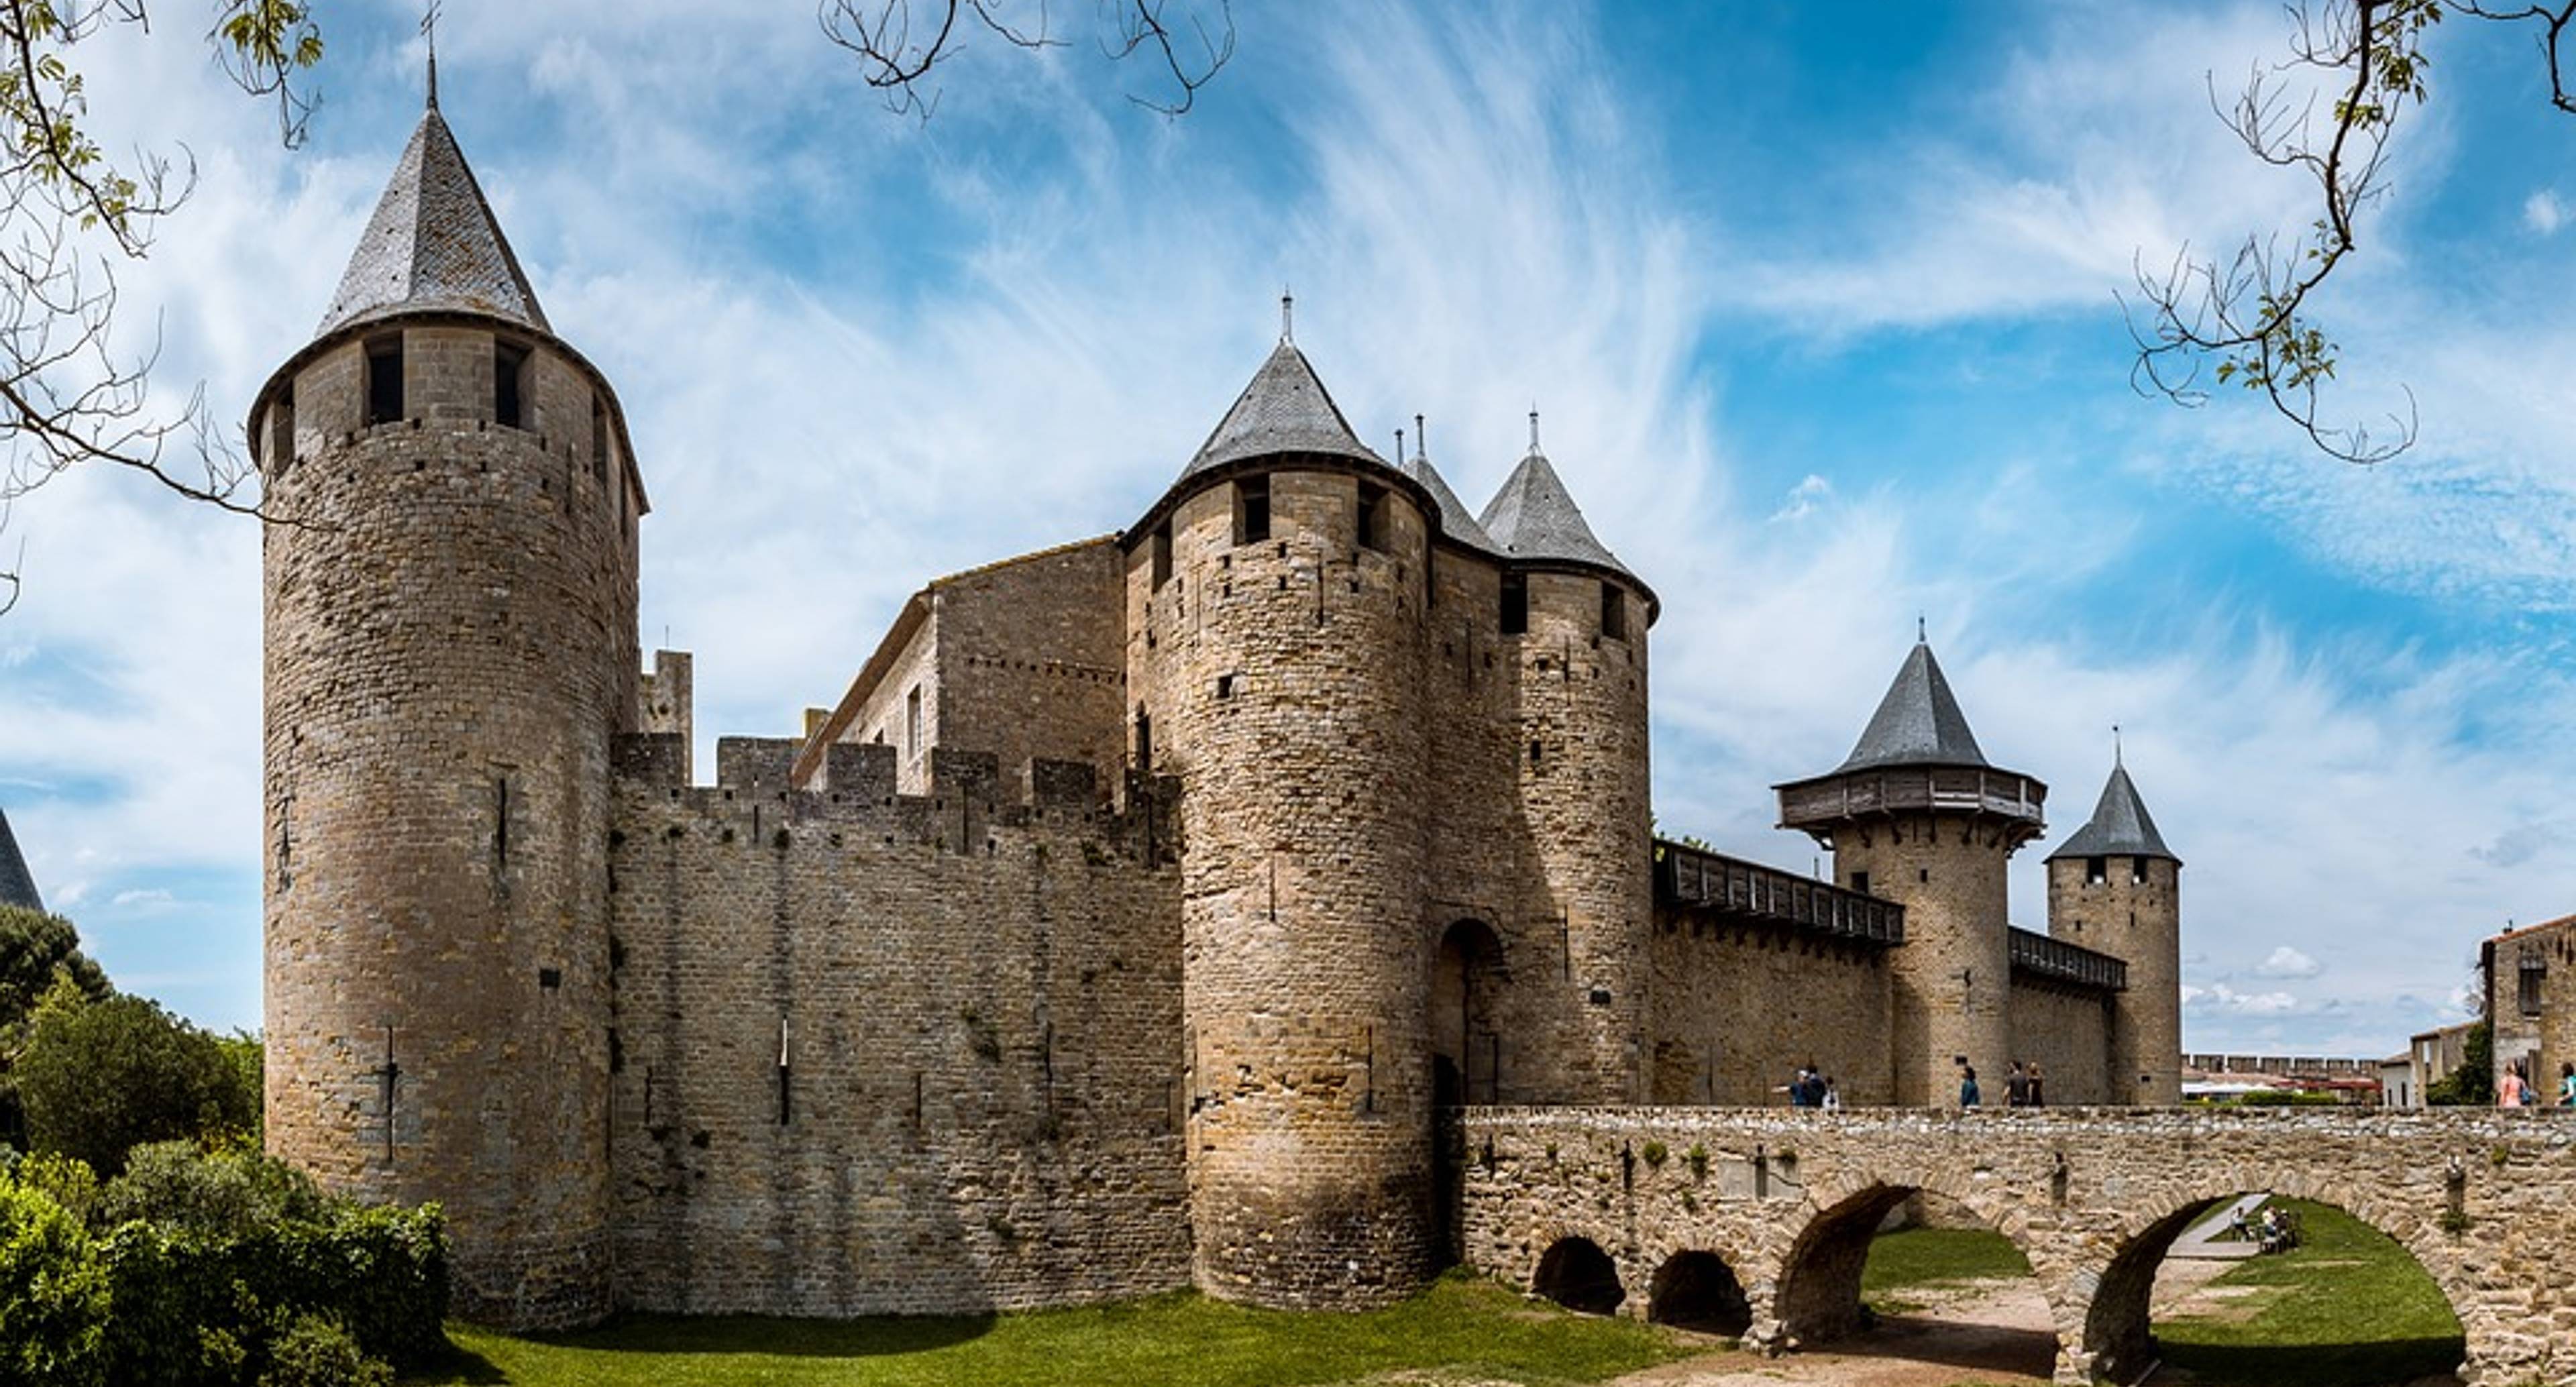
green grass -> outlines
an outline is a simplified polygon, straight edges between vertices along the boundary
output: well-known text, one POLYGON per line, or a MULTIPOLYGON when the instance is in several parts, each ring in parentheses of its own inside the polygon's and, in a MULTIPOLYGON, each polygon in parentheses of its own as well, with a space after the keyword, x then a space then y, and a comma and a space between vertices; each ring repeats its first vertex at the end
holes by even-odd
POLYGON ((972 1383, 980 1387, 1050 1387, 1105 1383, 1120 1387, 1276 1387, 1345 1383, 1395 1372, 1422 1373, 1425 1387, 1446 1381, 1511 1383, 1539 1387, 1597 1382, 1691 1352, 1661 1329, 1626 1320, 1573 1315, 1470 1275, 1452 1274, 1421 1295, 1391 1308, 1359 1314, 1260 1311, 1181 1294, 1074 1309, 967 1318, 886 1318, 841 1322, 740 1318, 637 1318, 572 1335, 518 1338, 452 1325, 461 1361, 445 1372, 405 1380, 417 1384, 507 1383, 525 1387, 901 1387, 972 1383))
POLYGON ((1969 1228, 1909 1228, 1873 1238, 1861 1280, 1864 1298, 1899 1290, 2028 1275, 2031 1267, 2018 1248, 2006 1237, 1990 1230, 1969 1228))
POLYGON ((2206 1316, 2160 1321, 2154 1328, 2164 1359, 2204 1383, 2297 1387, 2372 1387, 2445 1372, 2457 1366, 2464 1352, 2460 1326, 2439 1289, 2399 1244, 2333 1206, 2286 1200, 2302 1224, 2302 1244, 2291 1252, 2254 1258, 2234 1267, 2211 1284, 2255 1288, 2255 1294, 2233 1304, 2252 1311, 2250 1317, 2206 1316))

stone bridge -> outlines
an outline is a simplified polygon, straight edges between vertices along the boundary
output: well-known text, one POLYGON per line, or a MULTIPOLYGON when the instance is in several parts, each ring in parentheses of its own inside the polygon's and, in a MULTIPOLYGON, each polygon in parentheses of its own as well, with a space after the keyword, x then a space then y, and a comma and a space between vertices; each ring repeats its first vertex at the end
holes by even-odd
POLYGON ((1896 1204, 1917 1190, 1948 1196, 2003 1233, 2027 1255, 2054 1322, 2060 1383, 2134 1382, 2155 1360, 2147 1302, 2158 1264, 2186 1225, 2234 1194, 2264 1191, 2336 1204, 2402 1243, 2447 1297, 2466 1333, 2465 1381, 2474 1387, 2576 1382, 2576 1113, 2482 1110, 2221 1109, 1859 1110, 1486 1108, 1462 1110, 1456 1236, 1469 1265, 1583 1308, 1720 1325, 1771 1351, 1827 1340, 1860 1326, 1860 1275, 1870 1238, 1896 1204))

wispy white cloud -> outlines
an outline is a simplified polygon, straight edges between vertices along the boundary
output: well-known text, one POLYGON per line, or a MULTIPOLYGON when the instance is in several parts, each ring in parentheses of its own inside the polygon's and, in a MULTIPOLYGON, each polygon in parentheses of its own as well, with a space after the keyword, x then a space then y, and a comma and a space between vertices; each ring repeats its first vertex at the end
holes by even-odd
POLYGON ((2277 947, 2251 970, 2256 976, 2284 979, 2306 979, 2318 977, 2325 968, 2316 958, 2293 946, 2282 945, 2277 947))
POLYGON ((2568 206, 2553 189, 2541 189, 2532 193, 2523 203, 2523 219, 2525 227, 2543 237, 2555 235, 2569 220, 2570 212, 2568 206))

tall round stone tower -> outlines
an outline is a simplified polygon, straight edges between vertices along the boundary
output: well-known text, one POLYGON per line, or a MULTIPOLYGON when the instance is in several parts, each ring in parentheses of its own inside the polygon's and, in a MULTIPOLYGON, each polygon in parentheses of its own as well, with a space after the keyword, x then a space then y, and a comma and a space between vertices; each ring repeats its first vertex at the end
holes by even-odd
POLYGON ((1777 786, 1782 826, 1805 830, 1832 851, 1839 884, 1895 901, 1905 906, 1905 943, 1890 953, 1895 1094, 1899 1105, 1937 1105, 1957 1100, 1956 1062, 1964 1058, 1999 1103, 2002 1071, 2008 1062, 2010 965, 2007 866, 2011 854, 2043 831, 2044 784, 1987 762, 1927 643, 1917 641, 1849 758, 1828 775, 1777 786))
POLYGON ((1656 596, 1598 541, 1539 445, 1536 412, 1532 412, 1530 449, 1479 518, 1481 527, 1506 558, 1501 644, 1514 653, 1519 803, 1538 878, 1532 911, 1556 916, 1556 957, 1524 964, 1564 986, 1565 1041, 1542 1061, 1552 1073, 1542 1089, 1563 1103, 1622 1104, 1644 1101, 1647 979, 1652 921, 1652 832, 1648 743, 1647 629, 1659 611, 1656 596))
POLYGON ((517 1328, 594 1320, 610 1307, 609 944, 606 914, 610 739, 632 725, 636 676, 636 522, 645 505, 617 398, 600 372, 552 331, 440 113, 430 100, 314 338, 269 379, 249 418, 275 523, 265 530, 266 1131, 269 1148, 343 1193, 446 1206, 459 1314, 517 1328))
POLYGON ((1426 821, 1422 622, 1435 503, 1420 483, 1359 443, 1306 360, 1285 336, 1172 488, 1126 537, 1134 763, 1181 782, 1184 1061, 1189 1085, 1188 1157, 1198 1285, 1212 1295, 1272 1305, 1348 1308, 1416 1288, 1434 1267, 1428 942, 1422 908, 1426 821))
POLYGON ((2115 998, 2106 1101, 2150 1105, 2179 1104, 2181 1053, 2179 858, 2168 849, 2119 756, 2089 822, 2047 858, 2049 930, 2053 936, 2124 959, 2128 986, 2115 998))

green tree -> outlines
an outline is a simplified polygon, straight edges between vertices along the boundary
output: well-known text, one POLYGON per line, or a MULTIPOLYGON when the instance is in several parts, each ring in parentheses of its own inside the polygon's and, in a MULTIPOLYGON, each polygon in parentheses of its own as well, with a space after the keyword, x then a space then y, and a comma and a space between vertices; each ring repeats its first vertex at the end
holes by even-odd
POLYGON ((86 1387, 106 1381, 111 1293, 109 1279, 92 1242, 78 1220, 37 1189, 0 1178, 0 1381, 86 1387))
POLYGON ((202 1137, 246 1130, 256 1118, 234 1065, 215 1037, 175 1017, 148 999, 120 994, 94 1002, 67 980, 57 983, 39 1005, 14 1070, 32 1146, 82 1159, 105 1176, 122 1170, 129 1148, 144 1142, 202 1137))
POLYGON ((0 905, 0 1030, 24 1022, 34 1011, 37 1001, 54 985, 58 972, 69 976, 77 987, 92 1000, 105 998, 111 991, 105 974, 98 964, 80 950, 77 929, 64 917, 19 906, 0 905))

